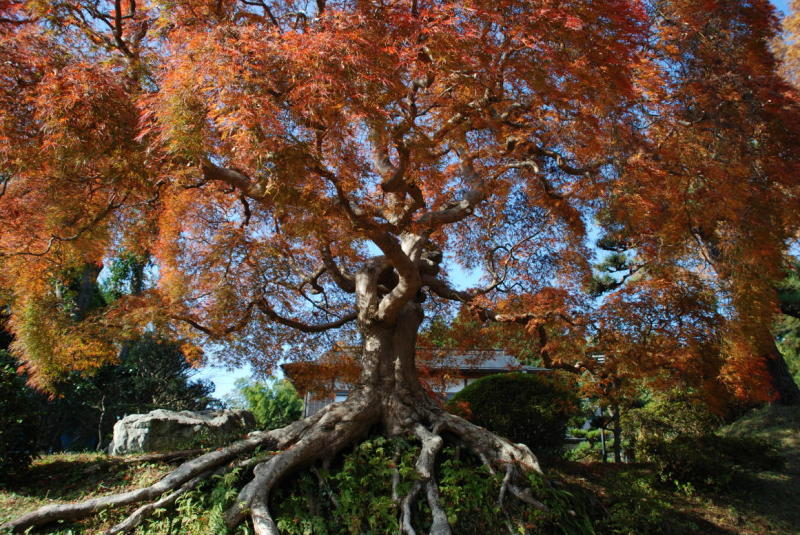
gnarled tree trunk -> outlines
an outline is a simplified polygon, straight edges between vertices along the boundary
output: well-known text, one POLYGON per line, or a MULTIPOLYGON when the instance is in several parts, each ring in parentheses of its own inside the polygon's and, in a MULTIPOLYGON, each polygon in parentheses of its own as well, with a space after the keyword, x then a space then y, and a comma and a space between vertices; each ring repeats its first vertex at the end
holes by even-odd
POLYGON ((268 508, 270 491, 287 475, 320 460, 329 459, 364 437, 377 425, 390 436, 414 436, 422 445, 416 467, 419 477, 408 494, 399 501, 401 533, 415 535, 411 520, 411 508, 417 496, 424 496, 432 513, 431 535, 448 535, 452 532, 441 505, 433 466, 445 433, 476 453, 491 471, 505 474, 501 493, 510 493, 527 504, 544 510, 548 509, 533 497, 523 475, 527 471, 541 472, 537 459, 525 445, 513 443, 445 411, 424 390, 417 376, 415 353, 417 333, 424 316, 419 299, 410 299, 388 322, 379 320, 375 305, 379 301, 378 282, 383 270, 366 268, 357 275, 359 325, 364 343, 360 362, 362 369, 360 380, 346 401, 329 405, 316 414, 278 430, 253 433, 247 439, 185 463, 158 483, 144 489, 93 499, 83 503, 47 506, 9 522, 1 527, 19 532, 58 520, 77 520, 109 507, 149 501, 107 533, 130 532, 156 510, 173 504, 178 497, 208 477, 239 465, 255 464, 252 478, 241 490, 235 502, 226 513, 226 524, 232 529, 250 516, 257 535, 279 535, 268 508), (266 461, 255 463, 245 457, 259 447, 281 450, 266 461))
POLYGON ((773 388, 777 396, 776 403, 783 405, 796 405, 800 404, 800 390, 789 370, 788 366, 782 354, 776 345, 775 340, 772 334, 768 329, 764 328, 764 344, 761 346, 765 348, 766 353, 763 357, 771 382, 773 388))

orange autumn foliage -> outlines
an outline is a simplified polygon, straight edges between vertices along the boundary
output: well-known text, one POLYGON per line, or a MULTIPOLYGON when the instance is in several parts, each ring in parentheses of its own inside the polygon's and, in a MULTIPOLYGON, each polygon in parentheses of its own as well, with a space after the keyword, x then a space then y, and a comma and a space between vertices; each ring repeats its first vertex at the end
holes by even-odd
POLYGON ((476 323, 495 322, 500 326, 463 332, 462 344, 532 347, 554 365, 580 366, 591 353, 602 352, 615 375, 648 375, 661 382, 680 377, 711 392, 721 380, 740 395, 764 399, 774 395, 763 357, 764 333, 776 311, 772 282, 780 277, 781 258, 798 232, 800 113, 795 90, 782 80, 767 42, 777 33, 777 20, 767 0, 664 1, 616 0, 323 1, 151 0, 0 0, 0 255, 0 286, 9 289, 16 352, 40 386, 64 369, 87 369, 115 358, 115 342, 154 325, 185 338, 190 358, 201 359, 196 347, 232 366, 248 362, 264 373, 284 358, 310 359, 339 343, 358 343, 360 326, 377 318, 390 324, 403 304, 425 297, 428 311, 464 304, 476 323), (156 260, 158 285, 77 322, 62 312, 53 286, 65 270, 111 257, 122 250, 149 251, 156 260), (620 236, 640 270, 600 301, 587 292, 595 252, 589 238, 597 229, 620 236), (394 272, 373 304, 356 299, 357 273, 380 255, 394 272), (481 288, 458 291, 451 285, 454 264, 482 274, 481 288), (441 266, 422 257, 438 252, 448 260, 441 266))

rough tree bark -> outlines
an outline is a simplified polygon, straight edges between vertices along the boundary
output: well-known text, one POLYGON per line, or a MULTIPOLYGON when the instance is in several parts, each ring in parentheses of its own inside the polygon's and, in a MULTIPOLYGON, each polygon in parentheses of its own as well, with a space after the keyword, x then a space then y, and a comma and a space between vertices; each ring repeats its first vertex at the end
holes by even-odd
POLYGON ((612 417, 614 444, 613 450, 615 463, 622 463, 622 439, 621 416, 619 404, 615 402, 610 409, 612 417))
POLYGON ((778 397, 776 403, 783 405, 800 405, 800 389, 791 374, 784 358, 777 346, 771 332, 764 327, 765 345, 767 354, 763 357, 774 389, 778 397))

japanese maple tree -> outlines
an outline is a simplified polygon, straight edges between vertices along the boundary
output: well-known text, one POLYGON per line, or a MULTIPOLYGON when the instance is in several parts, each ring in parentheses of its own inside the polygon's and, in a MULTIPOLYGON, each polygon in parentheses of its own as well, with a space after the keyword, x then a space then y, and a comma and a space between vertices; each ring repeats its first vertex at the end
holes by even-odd
MULTIPOLYGON (((263 432, 188 462, 151 487, 71 505, 50 506, 6 524, 15 529, 88 515, 103 507, 152 500, 111 531, 126 531, 225 464, 262 446, 284 451, 259 464, 225 519, 232 527, 251 517, 256 534, 278 533, 267 506, 270 489, 287 473, 344 449, 379 424, 389 435, 414 435, 422 444, 418 479, 403 504, 425 495, 433 517, 430 534, 452 532, 439 504, 433 464, 445 433, 464 442, 494 470, 505 472, 504 491, 538 508, 523 472, 540 469, 534 453, 444 411, 420 386, 415 365, 415 342, 426 311, 449 302, 468 306, 482 321, 518 324, 551 335, 545 344, 553 361, 569 361, 571 348, 595 339, 627 368, 669 366, 699 374, 710 352, 725 362, 711 370, 733 386, 747 379, 766 398, 773 387, 760 346, 775 305, 771 290, 782 252, 796 231, 798 111, 795 93, 779 78, 766 41, 775 31, 775 17, 766 0, 689 2, 618 0, 325 1, 285 0, 0 0, 0 208, 6 216, 0 235, 3 284, 10 289, 17 352, 39 385, 64 368, 86 369, 115 358, 115 342, 154 326, 213 348, 229 365, 249 361, 265 372, 286 354, 312 357, 334 342, 361 344, 360 380, 348 399, 282 429, 263 432), (97 313, 65 315, 57 290, 66 270, 86 269, 123 250, 153 255, 159 284, 97 313), (587 225, 594 221, 634 264, 600 308, 589 292, 594 252, 587 238, 587 225), (446 272, 456 262, 485 274, 482 287, 457 290, 446 272)), ((402 531, 414 534, 408 507, 403 507, 402 531)))

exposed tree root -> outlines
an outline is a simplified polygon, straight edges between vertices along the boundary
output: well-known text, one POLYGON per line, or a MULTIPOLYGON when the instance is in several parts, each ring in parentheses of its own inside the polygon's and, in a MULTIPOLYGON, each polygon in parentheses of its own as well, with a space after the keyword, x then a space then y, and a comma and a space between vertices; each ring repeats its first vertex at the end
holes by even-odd
POLYGON ((422 487, 422 482, 415 482, 410 491, 403 499, 401 503, 401 519, 400 524, 402 533, 406 535, 416 535, 416 531, 414 529, 411 522, 412 516, 412 505, 422 487))
POLYGON ((425 487, 428 504, 432 512, 432 523, 430 535, 451 535, 451 530, 445 513, 439 503, 438 487, 434 477, 434 467, 435 459, 443 444, 443 439, 439 435, 429 431, 421 424, 416 426, 415 433, 421 440, 422 446, 416 468, 418 473, 422 476, 425 487))
POLYGON ((250 516, 256 535, 280 535, 269 509, 270 493, 286 476, 305 466, 328 459, 365 437, 373 426, 381 423, 390 433, 416 436, 422 446, 415 465, 418 478, 404 497, 397 496, 399 475, 393 475, 393 498, 399 506, 401 532, 405 535, 417 535, 411 521, 414 505, 422 491, 431 512, 430 535, 452 535, 452 530, 441 504, 435 471, 436 459, 444 443, 442 433, 447 433, 480 457, 493 473, 505 473, 497 500, 501 505, 507 494, 546 512, 547 507, 535 499, 527 485, 525 471, 541 472, 537 459, 525 445, 512 443, 437 407, 427 398, 414 398, 413 405, 398 396, 381 395, 365 389, 353 393, 347 401, 329 406, 311 417, 278 430, 254 433, 243 440, 184 463, 157 483, 138 490, 93 499, 80 503, 47 506, 9 522, 1 527, 17 532, 59 520, 76 520, 110 507, 149 501, 107 532, 113 535, 133 530, 158 509, 174 505, 177 499, 213 475, 233 469, 254 467, 252 479, 242 487, 234 503, 225 513, 225 523, 231 530, 250 516), (246 455, 260 447, 279 451, 267 457, 246 455))
POLYGON ((190 449, 192 450, 187 450, 163 453, 157 453, 121 458, 120 462, 127 464, 143 463, 148 462, 157 462, 170 463, 196 456, 202 454, 204 450, 202 449, 190 449))
POLYGON ((443 411, 438 414, 438 424, 442 429, 450 432, 455 435, 461 440, 473 451, 478 453, 482 460, 493 473, 495 468, 502 468, 505 474, 497 502, 502 502, 505 492, 508 491, 521 501, 544 512, 551 510, 547 506, 534 498, 523 477, 523 473, 532 471, 542 475, 543 473, 537 459, 527 446, 523 444, 515 444, 485 429, 475 425, 455 415, 443 411))
POLYGON ((446 515, 439 505, 438 494, 438 489, 433 478, 435 458, 442 446, 443 440, 440 436, 430 431, 421 424, 417 424, 413 432, 420 440, 422 444, 419 456, 416 465, 416 470, 421 479, 415 482, 410 491, 404 498, 401 505, 401 531, 407 535, 417 535, 411 523, 412 505, 422 487, 426 489, 429 505, 433 514, 433 525, 431 529, 431 534, 442 535, 451 535, 450 527, 446 515))
POLYGON ((324 412, 313 427, 308 429, 291 448, 256 466, 254 470, 254 478, 242 488, 234 504, 226 513, 225 522, 230 530, 243 521, 249 511, 253 522, 254 532, 258 535, 278 535, 278 530, 268 510, 269 494, 276 483, 302 465, 307 465, 325 456, 334 455, 366 434, 371 426, 378 421, 379 405, 375 404, 373 398, 356 392, 349 400, 337 405, 329 405, 330 409, 324 412))
POLYGON ((326 494, 329 498, 334 508, 338 508, 340 504, 338 499, 332 491, 331 489, 320 472, 316 467, 312 467, 311 471, 317 479, 321 494, 326 494))
POLYGON ((174 490, 196 477, 224 465, 237 457, 250 452, 261 446, 279 449, 289 446, 299 434, 313 424, 313 417, 290 424, 282 429, 265 432, 251 433, 248 437, 229 446, 205 454, 185 462, 158 482, 146 487, 122 493, 99 497, 76 503, 48 505, 14 519, 0 526, 0 530, 9 530, 13 532, 21 532, 31 527, 42 526, 59 520, 72 521, 81 519, 108 508, 127 505, 157 498, 163 494, 174 490))
POLYGON ((485 457, 491 468, 500 468, 504 470, 510 464, 521 468, 527 471, 533 471, 542 475, 541 467, 535 456, 525 444, 515 444, 487 430, 457 416, 440 410, 434 419, 442 430, 450 432, 461 439, 469 448, 485 457))
POLYGON ((507 466, 505 475, 502 481, 501 486, 498 497, 497 504, 502 506, 503 501, 512 477, 513 475, 513 468, 510 464, 509 466, 507 466))
POLYGON ((182 485, 178 490, 166 495, 155 501, 142 506, 137 509, 123 521, 106 531, 106 535, 114 535, 132 531, 157 510, 172 507, 180 496, 193 489, 202 481, 211 476, 214 472, 208 471, 190 480, 182 485))

